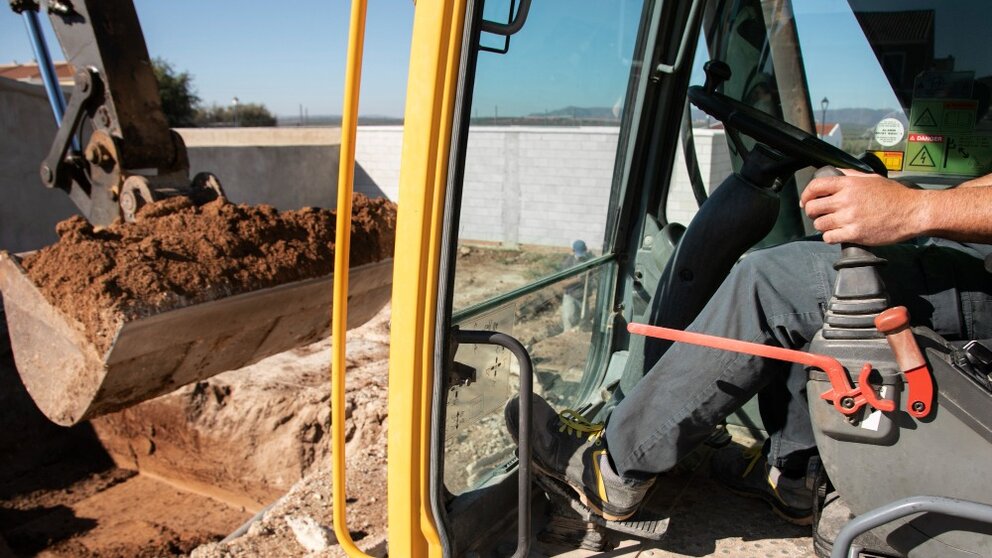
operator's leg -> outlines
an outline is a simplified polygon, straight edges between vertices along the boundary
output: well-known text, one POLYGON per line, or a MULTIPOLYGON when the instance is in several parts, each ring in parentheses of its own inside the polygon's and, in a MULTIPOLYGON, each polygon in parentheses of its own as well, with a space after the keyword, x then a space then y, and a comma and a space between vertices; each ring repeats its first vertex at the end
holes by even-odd
MULTIPOLYGON (((676 342, 617 407, 610 417, 606 433, 610 455, 620 475, 636 477, 648 476, 670 469, 683 455, 697 446, 716 424, 753 396, 772 379, 788 373, 788 363, 676 342)), ((822 325, 822 309, 831 293, 834 261, 839 253, 837 248, 815 241, 792 243, 752 253, 737 265, 688 329, 753 342, 789 347, 803 347, 822 325)))
MULTIPOLYGON (((962 340, 992 338, 992 276, 984 270, 984 253, 958 243, 939 239, 922 241, 918 246, 904 245, 872 248, 874 252, 889 262, 879 270, 886 285, 893 305, 906 305, 910 311, 913 325, 927 326, 950 340, 962 340)), ((816 452, 806 393, 807 374, 802 366, 794 365, 786 373, 772 379, 758 395, 762 421, 770 436, 766 448, 769 463, 789 475, 798 476, 805 474, 808 461, 816 452)), ((830 270, 830 283, 836 275, 830 270)))
POLYGON ((764 448, 764 452, 770 465, 774 466, 790 477, 805 476, 810 458, 817 454, 806 394, 807 374, 804 366, 793 364, 772 377, 767 384, 758 394, 759 411, 763 425, 769 436, 764 448))
MULTIPOLYGON (((675 344, 618 406, 610 418, 606 433, 610 454, 619 474, 639 478, 671 469, 684 454, 696 447, 716 424, 773 381, 784 380, 786 389, 773 388, 763 397, 777 400, 778 409, 764 409, 765 414, 779 413, 779 421, 772 421, 769 463, 790 468, 808 456, 813 445, 805 403, 803 373, 789 364, 736 353, 724 352, 686 344, 675 344)), ((817 241, 802 241, 751 253, 733 271, 688 330, 802 350, 821 327, 823 311, 832 291, 835 272, 832 265, 840 249, 817 241)), ((950 339, 992 337, 992 277, 985 272, 980 258, 961 250, 938 246, 898 245, 873 249, 889 262, 880 269, 893 304, 908 306, 914 325, 926 325, 950 339)))
MULTIPOLYGON (((791 364, 685 344, 674 344, 616 408, 605 430, 573 414, 558 413, 540 397, 533 398, 532 460, 539 474, 572 487, 579 499, 609 519, 629 518, 636 510, 657 474, 672 468, 683 455, 697 446, 718 422, 774 380, 785 381, 785 407, 781 429, 770 433, 782 443, 772 445, 768 458, 772 466, 789 460, 788 448, 804 447, 812 441, 796 440, 793 446, 784 443, 802 429, 792 429, 796 420, 809 421, 801 402, 802 371, 789 375, 791 364)), ((802 349, 821 327, 823 311, 832 291, 835 274, 832 267, 840 248, 817 241, 803 241, 753 253, 737 266, 688 329, 758 343, 802 349)), ((979 257, 954 249, 900 245, 874 250, 889 262, 881 271, 893 303, 907 306, 915 324, 925 325, 950 338, 992 337, 992 285, 979 257)), ((509 433, 516 439, 518 431, 519 399, 509 401, 505 413, 509 433)))
MULTIPOLYGON (((750 398, 773 377, 790 367, 788 363, 676 342, 613 410, 604 434, 569 417, 560 416, 544 401, 536 397, 532 403, 532 420, 535 427, 532 443, 533 463, 539 474, 569 485, 581 501, 609 519, 630 517, 640 504, 656 474, 672 468, 682 456, 699 445, 717 423, 750 398)), ((688 329, 753 342, 796 347, 806 345, 821 325, 822 307, 830 294, 832 265, 840 250, 819 242, 799 242, 753 253, 736 266, 688 329)), ((517 440, 520 400, 512 399, 504 410, 508 431, 517 440)))

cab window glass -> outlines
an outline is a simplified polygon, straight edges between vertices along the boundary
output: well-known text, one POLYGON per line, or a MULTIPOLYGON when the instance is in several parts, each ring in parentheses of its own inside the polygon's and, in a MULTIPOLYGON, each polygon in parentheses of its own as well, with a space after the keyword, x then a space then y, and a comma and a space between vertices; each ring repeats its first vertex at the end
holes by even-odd
MULTIPOLYGON (((732 76, 720 87, 721 92, 784 121, 811 131, 822 140, 857 157, 874 156, 892 177, 902 177, 926 187, 941 187, 992 172, 992 113, 989 106, 992 89, 992 51, 985 43, 988 3, 976 0, 949 3, 935 0, 894 3, 877 0, 829 0, 802 3, 744 0, 708 14, 699 39, 690 83, 700 85, 706 80, 702 65, 711 58, 728 63, 732 76)), ((696 209, 691 180, 694 168, 698 173, 696 189, 712 190, 741 162, 722 125, 698 109, 689 109, 693 143, 682 142, 667 200, 666 215, 669 221, 688 223, 696 209)), ((793 178, 801 190, 809 176, 808 171, 793 178)))
POLYGON ((992 50, 988 45, 988 2, 977 0, 944 1, 932 0, 893 3, 874 0, 831 1, 796 7, 796 15, 814 107, 821 102, 826 110, 820 119, 832 133, 839 134, 845 150, 858 155, 868 150, 883 159, 893 176, 907 176, 920 183, 948 184, 992 172, 992 115, 989 110, 992 90, 992 50))
MULTIPOLYGON (((619 126, 631 70, 631 58, 641 10, 641 2, 580 0, 565 2, 532 2, 524 29, 509 38, 506 53, 481 52, 478 58, 473 92, 458 236, 460 245, 491 255, 494 264, 510 264, 518 270, 487 286, 456 293, 456 311, 560 271, 563 265, 581 262, 581 257, 602 254, 619 132, 619 126), (579 259, 568 259, 572 253, 581 254, 579 259)), ((506 21, 509 2, 485 2, 485 18, 495 21, 506 21)), ((504 46, 504 39, 483 33, 482 45, 494 48, 504 46)), ((458 260, 456 277, 469 273, 471 258, 458 260)))
MULTIPOLYGON (((634 65, 632 55, 642 13, 642 2, 633 0, 580 0, 564 2, 532 2, 525 26, 508 40, 483 33, 481 45, 501 52, 480 51, 476 61, 460 200, 452 300, 454 327, 496 330, 512 335, 526 346, 535 366, 535 391, 559 408, 575 405, 588 388, 587 370, 604 334, 601 287, 608 286, 616 265, 609 257, 607 227, 623 110, 634 65)), ((485 482, 513 457, 513 444, 502 425, 502 405, 518 391, 519 367, 506 351, 482 346, 460 346, 455 356, 455 372, 462 371, 446 392, 445 457, 445 487, 455 495, 485 482)), ((492 21, 507 21, 509 2, 485 2, 484 17, 492 21)))

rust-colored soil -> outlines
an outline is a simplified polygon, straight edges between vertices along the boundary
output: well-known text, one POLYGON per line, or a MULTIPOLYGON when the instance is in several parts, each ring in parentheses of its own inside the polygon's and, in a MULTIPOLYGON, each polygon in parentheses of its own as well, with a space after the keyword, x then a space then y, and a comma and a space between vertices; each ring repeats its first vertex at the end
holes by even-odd
MULTIPOLYGON (((6 534, 14 550, 22 555, 31 555, 44 549, 41 555, 56 558, 151 558, 186 555, 199 545, 218 540, 252 515, 203 496, 175 489, 147 477, 116 469, 116 482, 98 487, 93 493, 40 514, 37 519, 20 525, 6 534)), ((78 483, 73 488, 88 488, 88 483, 78 483)))
MULTIPOLYGON (((336 212, 313 207, 281 212, 270 206, 234 204, 221 199, 197 207, 185 198, 177 197, 150 204, 141 210, 134 223, 116 223, 104 229, 96 229, 78 215, 57 225, 60 241, 24 258, 22 263, 30 278, 39 286, 47 298, 69 316, 81 323, 90 340, 102 351, 108 348, 120 324, 126 321, 172 309, 299 280, 329 275, 333 271, 336 212)), ((350 262, 354 266, 390 258, 395 234, 395 204, 384 199, 370 199, 361 194, 354 194, 350 262)))

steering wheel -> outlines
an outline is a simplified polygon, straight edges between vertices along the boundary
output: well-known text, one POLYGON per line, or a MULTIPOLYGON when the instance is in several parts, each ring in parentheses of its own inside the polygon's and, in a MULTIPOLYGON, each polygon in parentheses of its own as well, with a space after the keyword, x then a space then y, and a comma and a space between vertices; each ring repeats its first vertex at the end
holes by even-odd
MULTIPOLYGON (((730 137, 740 150, 743 146, 735 134, 739 132, 752 138, 758 142, 776 150, 795 163, 787 166, 794 171, 806 166, 848 168, 870 173, 877 172, 869 164, 824 141, 816 136, 775 118, 757 109, 716 91, 716 87, 731 76, 729 67, 721 61, 708 61, 704 67, 707 77, 704 86, 692 86, 688 88, 688 100, 701 110, 723 123, 730 137)), ((745 159, 750 154, 742 149, 745 159)))

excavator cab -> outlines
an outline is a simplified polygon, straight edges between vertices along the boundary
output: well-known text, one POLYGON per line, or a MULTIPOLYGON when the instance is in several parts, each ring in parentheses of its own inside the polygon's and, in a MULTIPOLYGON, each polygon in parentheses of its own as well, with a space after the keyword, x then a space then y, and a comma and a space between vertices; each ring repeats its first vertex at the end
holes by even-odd
MULTIPOLYGON (((390 515, 404 526, 403 533, 449 555, 492 556, 529 551, 555 555, 531 541, 562 505, 531 492, 528 447, 516 447, 504 428, 501 409, 509 398, 529 390, 582 419, 602 418, 634 386, 667 346, 626 332, 630 322, 685 328, 734 265, 751 250, 815 233, 798 206, 798 197, 818 167, 832 166, 897 177, 917 187, 944 188, 992 171, 991 58, 981 42, 981 2, 922 2, 908 6, 872 1, 793 2, 789 0, 577 2, 560 5, 521 2, 474 2, 432 15, 441 22, 433 48, 417 41, 423 6, 418 6, 413 55, 433 55, 437 120, 418 133, 409 129, 418 100, 408 101, 407 138, 420 137, 439 148, 427 173, 419 166, 403 178, 411 181, 400 212, 399 235, 414 255, 397 257, 396 267, 427 268, 434 284, 394 288, 394 324, 431 323, 422 337, 392 351, 391 391, 402 381, 423 403, 405 422, 431 425, 429 434, 416 438, 412 425, 403 430, 429 466, 419 485, 399 488, 421 504, 422 520, 390 515), (404 210, 430 213, 429 220, 404 220, 404 210), (412 370, 422 386, 400 378, 412 370), (429 184, 414 201, 414 185, 429 184), (578 240, 589 249, 578 255, 578 240)), ((892 428, 913 431, 903 439, 923 439, 909 451, 837 432, 872 422, 870 409, 852 420, 818 396, 832 387, 813 367, 809 394, 819 440, 835 448, 820 451, 836 487, 856 495, 850 509, 856 516, 909 495, 950 496, 992 503, 991 495, 968 492, 982 477, 962 472, 977 457, 961 458, 952 481, 935 469, 918 470, 907 480, 905 462, 959 461, 953 444, 933 445, 948 431, 980 457, 990 450, 984 373, 952 372, 971 399, 956 412, 943 405, 935 414, 963 418, 919 421, 898 410, 892 428), (877 479, 900 479, 899 489, 877 479)), ((976 522, 958 542, 933 542, 954 528, 943 515, 936 528, 904 524, 881 533, 894 556, 933 556, 934 544, 971 556, 989 553, 989 527, 976 522)), ((817 346, 849 367, 868 356, 900 373, 883 334, 869 322, 868 349, 843 341, 817 346)), ((602 525, 612 538, 662 539, 669 518, 657 513, 635 525, 602 525)), ((925 345, 928 359, 952 362, 953 342, 935 333, 925 345)), ((731 419, 761 430, 760 420, 749 404, 731 419)), ((578 513, 579 526, 597 521, 578 513)), ((934 370, 938 387, 951 384, 934 370)), ((858 370, 845 368, 856 385, 858 370)))

